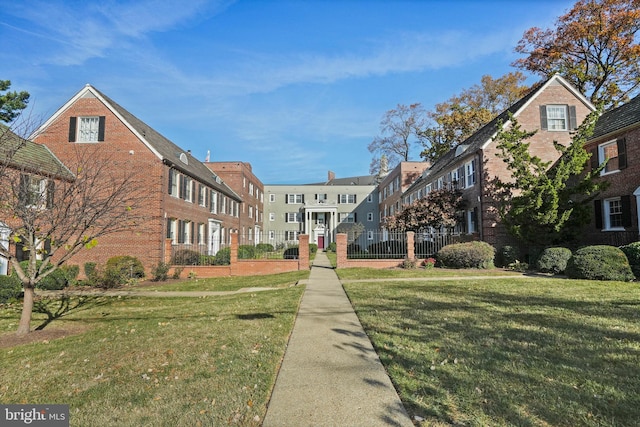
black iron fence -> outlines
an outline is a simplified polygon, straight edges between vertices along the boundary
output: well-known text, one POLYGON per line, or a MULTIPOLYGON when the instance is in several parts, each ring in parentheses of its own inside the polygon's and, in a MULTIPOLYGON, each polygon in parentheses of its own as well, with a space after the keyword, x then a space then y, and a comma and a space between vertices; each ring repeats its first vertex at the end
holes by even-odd
MULTIPOLYGON (((403 231, 390 231, 386 230, 372 231, 368 230, 358 235, 347 235, 347 258, 352 259, 404 259, 408 256, 407 243, 407 233, 403 231)), ((449 244, 472 240, 471 236, 455 232, 443 232, 431 230, 421 230, 414 233, 414 257, 419 258, 426 258, 434 256, 441 248, 449 244)))

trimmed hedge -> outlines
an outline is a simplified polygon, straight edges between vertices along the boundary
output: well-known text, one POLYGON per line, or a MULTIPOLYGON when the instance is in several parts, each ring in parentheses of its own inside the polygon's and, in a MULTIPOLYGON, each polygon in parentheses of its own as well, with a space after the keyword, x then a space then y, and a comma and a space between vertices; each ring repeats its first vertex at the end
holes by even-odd
POLYGON ((621 249, 612 246, 600 245, 589 246, 578 249, 569 260, 565 272, 568 277, 576 279, 603 280, 630 281, 634 279, 627 257, 621 249))
POLYGON ((118 275, 125 280, 132 278, 145 278, 145 273, 144 266, 138 258, 132 256, 125 255, 121 256, 117 256, 109 258, 106 263, 106 270, 108 271, 112 270, 114 275, 118 275))
POLYGON ((21 297, 22 291, 22 286, 20 281, 17 277, 13 275, 9 276, 4 275, 0 275, 0 303, 5 303, 21 297))
POLYGON ((230 261, 231 249, 228 247, 226 247, 221 249, 216 253, 214 261, 214 265, 230 265, 230 261))
POLYGON ((640 279, 640 242, 636 242, 620 247, 627 257, 632 271, 636 278, 636 279, 640 279))
POLYGON ((199 252, 189 249, 182 249, 176 251, 173 255, 170 263, 173 265, 198 265, 200 257, 199 252))
POLYGON ((453 244, 443 247, 436 255, 439 266, 449 268, 472 268, 489 269, 494 267, 495 249, 489 243, 478 241, 453 244))
POLYGON ((570 249, 562 247, 553 247, 544 249, 537 263, 537 267, 540 272, 558 274, 563 273, 567 267, 567 263, 573 254, 570 249))
MULTIPOLYGON (((58 268, 50 274, 37 283, 36 288, 46 290, 63 290, 72 283, 74 283, 77 277, 77 272, 75 277, 67 277, 66 271, 62 268, 58 268)), ((26 272, 29 262, 28 260, 20 262, 21 269, 26 272)), ((14 270, 11 275, 13 277, 19 282, 21 281, 14 270)), ((36 268, 40 268, 42 261, 36 261, 36 268)), ((71 274, 76 270, 70 269, 71 274)))
POLYGON ((298 259, 299 257, 299 247, 295 246, 293 246, 286 249, 283 254, 283 258, 286 259, 298 259))

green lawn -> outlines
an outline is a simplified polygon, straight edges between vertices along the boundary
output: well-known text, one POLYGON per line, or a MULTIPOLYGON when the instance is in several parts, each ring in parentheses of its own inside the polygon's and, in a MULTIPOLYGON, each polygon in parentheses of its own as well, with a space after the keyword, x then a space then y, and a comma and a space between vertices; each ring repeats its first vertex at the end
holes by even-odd
POLYGON ((426 269, 422 268, 410 269, 395 268, 391 269, 357 268, 344 268, 342 269, 337 269, 336 272, 341 280, 383 279, 394 278, 423 278, 463 276, 521 276, 521 273, 499 269, 448 269, 438 268, 426 269))
POLYGON ((169 283, 162 282, 158 282, 150 286, 146 286, 127 288, 127 290, 135 290, 182 291, 235 291, 243 288, 258 287, 272 287, 274 288, 294 286, 298 281, 309 278, 310 270, 305 271, 297 271, 270 275, 254 276, 241 276, 209 278, 198 278, 169 283))
POLYGON ((640 288, 637 283, 601 282, 554 279, 505 279, 490 280, 449 280, 421 282, 346 283, 345 287, 363 324, 410 414, 424 419, 423 426, 637 426, 640 414, 640 288))
MULTIPOLYGON (((104 297, 88 298, 79 306, 47 326, 48 330, 69 329, 84 331, 70 337, 0 349, 0 403, 58 403, 70 405, 71 426, 177 426, 260 425, 266 411, 266 407, 294 320, 303 290, 300 286, 273 291, 207 298, 166 298, 104 297)), ((0 334, 11 334, 15 331, 19 314, 15 308, 0 307, 0 334)), ((43 321, 42 315, 35 315, 33 328, 43 321)))

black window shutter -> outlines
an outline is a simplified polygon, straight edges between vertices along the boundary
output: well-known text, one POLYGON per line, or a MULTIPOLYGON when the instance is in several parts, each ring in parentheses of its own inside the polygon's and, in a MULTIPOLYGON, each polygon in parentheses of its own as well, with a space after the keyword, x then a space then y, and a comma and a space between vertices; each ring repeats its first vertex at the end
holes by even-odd
POLYGON ((621 138, 617 140, 618 158, 618 168, 621 170, 626 168, 627 166, 626 142, 626 138, 621 138))
POLYGON ((341 196, 342 195, 338 194, 337 199, 337 203, 340 204, 341 202, 341 196))
POLYGON ((354 203, 357 203, 357 195, 354 194, 354 203))
POLYGON ((77 117, 76 117, 71 116, 70 119, 69 132, 69 136, 68 138, 69 142, 75 142, 76 140, 76 129, 77 117))
POLYGON ((301 202, 304 203, 304 194, 302 194, 301 197, 301 202))
POLYGON ((190 243, 192 243, 192 245, 195 241, 194 242, 195 234, 195 222, 191 222, 190 224, 191 228, 190 239, 190 243))
POLYGON ((46 207, 49 209, 53 208, 54 199, 55 187, 55 181, 51 179, 47 181, 46 198, 46 207))
POLYGON ((576 106, 572 105, 568 107, 569 113, 569 125, 568 130, 573 130, 577 128, 577 121, 576 106))
POLYGON ((475 228, 474 232, 479 232, 478 213, 478 208, 476 205, 473 210, 473 214, 472 218, 475 228))
POLYGON ((179 220, 178 223, 178 234, 177 239, 178 243, 184 243, 184 222, 181 220, 179 220))
POLYGON ((172 189, 174 176, 174 171, 171 169, 169 169, 168 180, 168 192, 171 196, 172 193, 172 189))
POLYGON ((171 238, 171 229, 172 221, 173 220, 169 219, 167 220, 166 237, 167 238, 171 238))
POLYGON ((598 148, 595 148, 591 150, 590 166, 592 171, 598 168, 599 164, 599 152, 598 148))
POLYGON ((602 204, 602 200, 597 199, 599 200, 594 200, 594 204, 595 224, 597 229, 602 229, 603 227, 603 219, 602 204))
POLYGON ((632 225, 631 215, 630 196, 628 195, 623 195, 625 196, 621 196, 622 214, 623 227, 631 227, 632 225))
POLYGON ((354 219, 354 223, 358 222, 357 221, 357 212, 354 212, 353 215, 354 219))
POLYGON ((289 194, 286 194, 285 199, 285 203, 288 204, 289 196, 289 194))
POLYGON ((178 182, 178 197, 181 199, 185 198, 184 197, 185 182, 185 178, 183 175, 179 174, 178 176, 177 174, 178 182))
POLYGON ((20 182, 19 193, 18 197, 20 206, 24 207, 29 204, 29 183, 30 179, 29 175, 25 174, 20 174, 20 182))
POLYGON ((105 116, 99 116, 99 122, 98 137, 98 141, 102 142, 103 140, 104 142, 105 134, 105 116))
POLYGON ((545 105, 541 105, 540 108, 540 115, 541 125, 541 129, 545 130, 548 129, 547 120, 547 112, 546 107, 545 105))

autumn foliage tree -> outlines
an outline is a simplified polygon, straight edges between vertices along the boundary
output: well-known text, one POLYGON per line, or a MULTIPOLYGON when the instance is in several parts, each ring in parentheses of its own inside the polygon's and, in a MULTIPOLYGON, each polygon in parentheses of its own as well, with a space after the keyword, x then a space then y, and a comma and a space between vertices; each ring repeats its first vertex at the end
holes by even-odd
POLYGON ((426 113, 431 124, 419 132, 424 148, 420 155, 423 159, 433 162, 463 141, 489 122, 524 95, 528 89, 524 82, 526 78, 521 72, 513 72, 495 79, 489 75, 482 76, 481 82, 441 103, 437 104, 433 110, 426 113))
POLYGON ((391 170, 400 162, 410 160, 411 150, 414 146, 419 147, 421 136, 420 132, 426 127, 426 118, 424 109, 420 103, 417 103, 409 105, 399 105, 394 109, 387 111, 382 118, 380 125, 381 134, 375 137, 373 141, 369 144, 368 149, 373 155, 370 167, 370 173, 373 175, 380 173, 380 161, 384 155, 388 166, 391 170))
POLYGON ((568 12, 557 19, 554 28, 543 29, 535 27, 527 29, 515 50, 525 56, 511 64, 520 69, 530 71, 546 78, 556 73, 560 74, 577 87, 579 91, 589 96, 591 101, 596 105, 602 104, 606 108, 614 107, 629 99, 630 95, 637 91, 640 83, 640 47, 636 35, 640 27, 640 0, 579 0, 568 12))
POLYGON ((385 218, 384 223, 385 228, 392 230, 416 231, 430 227, 437 229, 454 227, 460 220, 460 213, 465 205, 461 191, 454 189, 443 188, 438 190, 433 190, 424 197, 415 201, 411 204, 393 215, 385 218))

